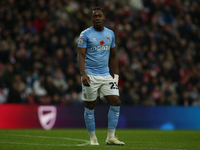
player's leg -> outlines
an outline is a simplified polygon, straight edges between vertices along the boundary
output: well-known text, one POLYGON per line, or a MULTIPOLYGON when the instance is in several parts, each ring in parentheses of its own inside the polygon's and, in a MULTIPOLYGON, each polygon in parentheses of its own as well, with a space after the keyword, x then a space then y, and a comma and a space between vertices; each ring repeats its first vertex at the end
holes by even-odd
POLYGON ((86 126, 90 136, 90 138, 93 138, 95 135, 95 124, 94 109, 95 106, 96 100, 94 101, 85 101, 85 105, 84 116, 86 126))
POLYGON ((115 136, 115 131, 118 123, 120 111, 120 105, 121 103, 119 99, 119 96, 115 95, 107 95, 109 96, 105 96, 105 97, 109 103, 110 104, 110 108, 108 114, 108 133, 106 141, 107 144, 112 145, 124 145, 125 143, 118 140, 115 136))
POLYGON ((115 132, 118 122, 120 111, 120 106, 121 102, 119 98, 119 92, 118 87, 115 80, 111 77, 113 76, 106 76, 105 75, 103 84, 100 89, 100 96, 102 97, 104 96, 106 98, 110 105, 110 108, 108 114, 108 135, 106 141, 107 144, 122 145, 124 145, 124 142, 119 141, 115 136, 115 132))
POLYGON ((115 130, 117 126, 120 112, 120 105, 121 103, 118 96, 116 95, 107 95, 109 96, 105 96, 105 97, 109 103, 110 105, 109 111, 108 114, 108 137, 111 137, 115 136, 115 130))
POLYGON ((90 86, 82 86, 82 98, 85 102, 84 118, 85 122, 90 138, 90 145, 99 145, 99 144, 96 137, 95 130, 95 124, 94 109, 96 102, 98 87, 98 85, 94 82, 95 80, 96 79, 92 76, 88 75, 90 78, 91 83, 90 86))
POLYGON ((95 124, 94 109, 95 106, 96 100, 94 101, 85 101, 85 105, 84 118, 85 122, 90 138, 90 145, 99 145, 95 132, 95 124))
POLYGON ((108 138, 114 137, 115 136, 115 132, 118 122, 120 111, 120 105, 121 103, 118 97, 119 96, 113 95, 108 95, 110 96, 105 96, 105 97, 109 103, 110 105, 109 111, 108 114, 108 138))

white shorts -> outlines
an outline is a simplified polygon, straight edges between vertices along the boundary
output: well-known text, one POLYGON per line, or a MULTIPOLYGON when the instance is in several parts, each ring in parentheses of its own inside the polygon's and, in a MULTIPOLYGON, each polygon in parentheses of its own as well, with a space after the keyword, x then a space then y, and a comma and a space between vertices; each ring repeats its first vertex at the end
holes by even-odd
POLYGON ((119 96, 119 92, 118 87, 115 81, 111 75, 103 76, 88 75, 88 76, 90 79, 90 86, 84 86, 82 83, 82 100, 87 101, 92 101, 96 100, 99 95, 101 99, 108 95, 115 95, 119 96))

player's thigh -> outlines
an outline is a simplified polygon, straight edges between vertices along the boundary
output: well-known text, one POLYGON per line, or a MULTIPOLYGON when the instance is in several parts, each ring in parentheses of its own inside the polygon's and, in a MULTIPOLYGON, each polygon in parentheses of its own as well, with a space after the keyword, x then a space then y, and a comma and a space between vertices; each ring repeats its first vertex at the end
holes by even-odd
POLYGON ((121 100, 120 102, 119 96, 115 95, 108 95, 106 96, 105 97, 107 101, 108 101, 111 106, 120 106, 121 104, 121 100))
POLYGON ((96 100, 92 101, 85 101, 85 107, 92 110, 93 109, 95 108, 96 100))
POLYGON ((103 83, 100 89, 100 93, 105 96, 112 95, 114 95, 119 96, 119 92, 117 84, 116 85, 115 81, 111 75, 107 76, 105 76, 103 82, 103 83))
POLYGON ((98 93, 99 92, 97 92, 99 88, 101 85, 102 84, 98 83, 96 77, 92 75, 88 75, 90 79, 90 86, 84 86, 82 83, 82 100, 87 101, 93 101, 97 99, 98 93))

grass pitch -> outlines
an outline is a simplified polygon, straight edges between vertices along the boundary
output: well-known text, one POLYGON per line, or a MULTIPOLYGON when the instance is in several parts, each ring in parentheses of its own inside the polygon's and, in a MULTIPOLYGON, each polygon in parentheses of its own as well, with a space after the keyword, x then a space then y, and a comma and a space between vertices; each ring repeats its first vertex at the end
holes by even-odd
POLYGON ((106 145, 105 140, 107 133, 107 129, 96 129, 96 133, 100 146, 89 146, 89 136, 86 129, 55 129, 47 131, 40 129, 23 129, 21 130, 0 130, 0 150, 61 150, 117 150, 128 149, 137 150, 200 150, 200 131, 194 130, 190 131, 180 130, 169 131, 153 130, 147 130, 125 129, 117 129, 116 134, 121 141, 125 142, 125 146, 120 146, 106 145))

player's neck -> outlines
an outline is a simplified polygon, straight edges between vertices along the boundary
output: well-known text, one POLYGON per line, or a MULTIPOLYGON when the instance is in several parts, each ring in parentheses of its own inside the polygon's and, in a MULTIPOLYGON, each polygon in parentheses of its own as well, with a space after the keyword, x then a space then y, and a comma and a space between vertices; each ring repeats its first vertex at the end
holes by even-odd
POLYGON ((93 26, 93 28, 97 31, 103 31, 104 29, 104 25, 103 27, 99 27, 99 28, 93 26))

